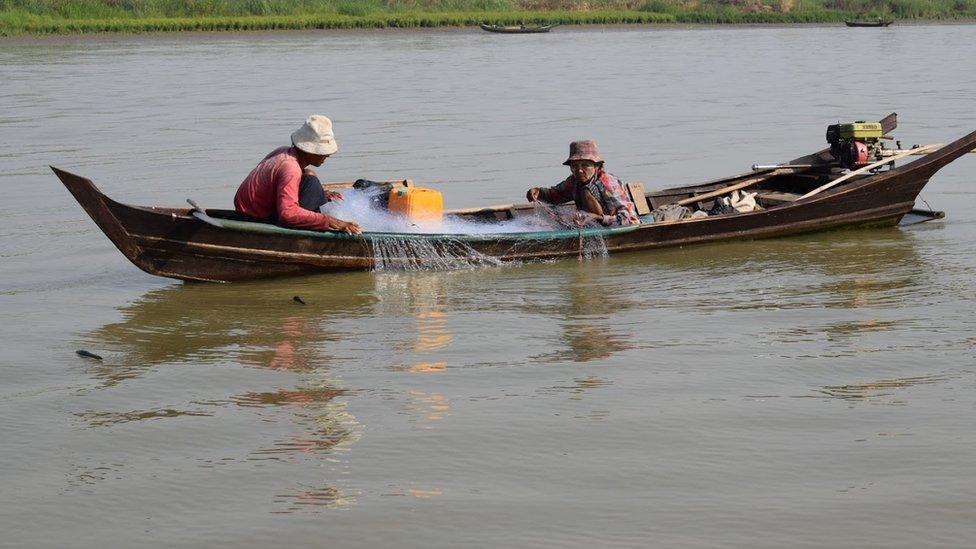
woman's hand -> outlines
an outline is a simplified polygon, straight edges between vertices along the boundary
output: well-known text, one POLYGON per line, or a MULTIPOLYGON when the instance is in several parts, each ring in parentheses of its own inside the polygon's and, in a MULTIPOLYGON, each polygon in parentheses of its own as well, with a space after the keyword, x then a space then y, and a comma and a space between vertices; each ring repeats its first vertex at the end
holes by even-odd
POLYGON ((579 228, 593 223, 607 226, 612 223, 614 218, 611 216, 600 215, 580 210, 579 210, 574 214, 573 221, 579 228))

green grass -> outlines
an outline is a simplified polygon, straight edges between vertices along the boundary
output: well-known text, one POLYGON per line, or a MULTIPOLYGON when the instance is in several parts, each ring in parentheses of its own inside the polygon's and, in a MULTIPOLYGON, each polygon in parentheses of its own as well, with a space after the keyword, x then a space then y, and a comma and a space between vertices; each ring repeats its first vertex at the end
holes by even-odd
POLYGON ((502 23, 619 24, 631 23, 648 24, 686 23, 711 24, 766 23, 827 23, 857 17, 892 17, 898 19, 976 19, 976 0, 456 0, 0 0, 0 36, 118 32, 131 33, 163 32, 412 27, 471 26, 483 21, 502 23))
POLYGON ((162 32, 272 30, 287 29, 413 28, 455 26, 475 26, 480 22, 488 20, 504 23, 524 22, 528 24, 549 22, 564 24, 665 23, 675 23, 674 17, 664 14, 641 12, 624 12, 596 11, 583 13, 571 12, 482 12, 373 14, 362 16, 327 14, 248 16, 150 17, 128 18, 100 18, 68 19, 19 13, 0 14, 0 35, 26 35, 65 34, 118 32, 133 33, 162 32))

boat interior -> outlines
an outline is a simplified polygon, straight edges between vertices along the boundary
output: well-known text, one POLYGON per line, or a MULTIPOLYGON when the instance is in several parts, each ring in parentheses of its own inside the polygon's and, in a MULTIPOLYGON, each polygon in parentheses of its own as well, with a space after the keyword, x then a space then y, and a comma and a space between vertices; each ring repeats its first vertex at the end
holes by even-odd
MULTIPOLYGON (((754 198, 759 209, 767 209, 791 204, 807 193, 835 179, 839 174, 827 167, 817 168, 810 167, 784 174, 782 170, 769 169, 716 180, 692 186, 676 187, 647 193, 642 182, 630 181, 625 185, 643 222, 652 222, 651 212, 664 206, 675 204, 687 207, 692 214, 697 211, 715 212, 716 201, 728 196, 737 186, 745 184, 741 191, 755 193, 754 198)), ((528 215, 536 215, 535 206, 527 203, 509 204, 451 210, 445 210, 445 214, 451 214, 484 221, 502 221, 528 215)), ((850 179, 851 183, 872 175, 871 173, 850 179)))
MULTIPOLYGON (((807 193, 838 177, 839 171, 828 166, 806 166, 787 170, 771 168, 719 179, 692 186, 677 187, 648 192, 640 181, 626 182, 626 188, 635 205, 642 222, 653 222, 652 211, 664 206, 676 204, 688 208, 689 212, 709 212, 715 216, 716 202, 738 188, 745 192, 752 194, 758 209, 768 209, 791 204, 807 193)), ((538 214, 533 203, 524 202, 476 207, 444 210, 444 214, 482 222, 499 222, 538 214)), ((233 210, 207 209, 207 214, 215 218, 239 220, 243 218, 233 210)), ((330 182, 322 185, 328 190, 341 191, 353 188, 353 182, 330 182)), ((395 187, 410 187, 415 186, 410 179, 378 181, 395 187)), ((850 184, 873 174, 869 173, 851 179, 850 184)), ((187 214, 190 210, 172 210, 173 213, 187 214)), ((695 217, 701 219, 707 218, 703 213, 695 217)), ((157 212, 163 208, 154 208, 157 212)))
MULTIPOLYGON (((754 166, 753 171, 689 186, 674 187, 648 192, 643 183, 634 180, 625 184, 642 223, 660 221, 661 215, 653 215, 669 207, 678 207, 680 216, 676 220, 704 220, 717 215, 731 215, 739 212, 787 207, 809 193, 819 192, 833 185, 851 185, 894 166, 895 157, 875 161, 885 147, 880 140, 891 139, 887 134, 897 127, 897 114, 891 113, 876 123, 866 124, 862 122, 827 126, 827 140, 831 147, 793 160, 785 164, 770 166, 754 166), (863 135, 863 141, 868 142, 866 154, 855 162, 837 161, 844 156, 834 149, 854 139, 862 139, 857 135, 863 135), (748 210, 729 204, 733 192, 748 193, 748 210), (852 135, 844 135, 841 131, 853 131, 852 135), (848 173, 842 164, 852 170, 848 173)), ((444 210, 444 214, 482 222, 500 222, 528 216, 539 216, 539 211, 533 203, 523 202, 479 207, 444 210)), ((375 182, 393 188, 414 187, 410 179, 375 182)), ((340 191, 354 187, 354 183, 347 182, 323 183, 327 190, 340 191)), ((210 215, 216 217, 234 218, 238 214, 225 210, 207 210, 210 215)))

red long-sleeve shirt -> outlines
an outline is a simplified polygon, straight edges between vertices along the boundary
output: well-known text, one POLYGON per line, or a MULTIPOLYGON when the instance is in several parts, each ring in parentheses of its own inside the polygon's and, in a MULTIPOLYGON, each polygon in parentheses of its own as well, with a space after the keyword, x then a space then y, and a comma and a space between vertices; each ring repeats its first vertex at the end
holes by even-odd
POLYGON ((303 209, 298 202, 298 194, 302 171, 293 148, 286 146, 274 150, 263 159, 250 173, 241 184, 234 198, 234 205, 237 212, 257 219, 272 220, 276 218, 279 223, 291 227, 321 230, 328 230, 333 217, 303 209))

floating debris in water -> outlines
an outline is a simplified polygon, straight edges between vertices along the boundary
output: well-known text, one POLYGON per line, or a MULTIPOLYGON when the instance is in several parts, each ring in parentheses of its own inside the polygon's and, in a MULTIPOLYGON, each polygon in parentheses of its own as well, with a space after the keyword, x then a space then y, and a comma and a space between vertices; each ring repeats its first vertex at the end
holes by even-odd
POLYGON ((301 297, 296 295, 296 296, 293 297, 293 301, 298 304, 305 305, 306 303, 301 297))
POLYGON ((101 361, 103 357, 83 349, 78 349, 80 350, 76 350, 76 354, 82 357, 89 358, 101 361))

